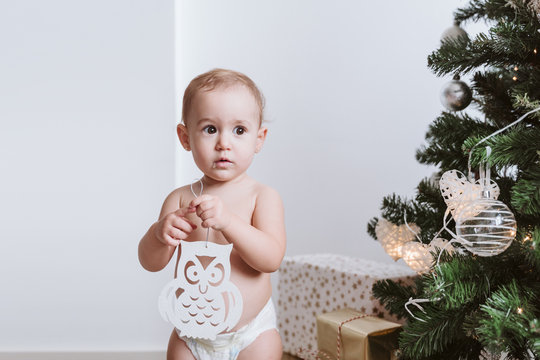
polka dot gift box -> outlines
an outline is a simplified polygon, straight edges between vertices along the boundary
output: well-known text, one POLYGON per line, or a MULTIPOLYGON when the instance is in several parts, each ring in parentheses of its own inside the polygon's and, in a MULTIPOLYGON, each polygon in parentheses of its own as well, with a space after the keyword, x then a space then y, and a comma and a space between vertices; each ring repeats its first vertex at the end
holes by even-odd
POLYGON ((307 359, 315 358, 314 353, 317 349, 316 316, 322 314, 345 308, 351 308, 368 315, 380 317, 390 321, 399 322, 394 316, 390 315, 377 299, 372 296, 371 289, 376 280, 389 279, 405 284, 412 284, 416 273, 408 267, 394 264, 380 263, 368 260, 333 254, 314 254, 285 257, 280 268, 278 288, 279 297, 277 310, 278 324, 285 352, 307 359))

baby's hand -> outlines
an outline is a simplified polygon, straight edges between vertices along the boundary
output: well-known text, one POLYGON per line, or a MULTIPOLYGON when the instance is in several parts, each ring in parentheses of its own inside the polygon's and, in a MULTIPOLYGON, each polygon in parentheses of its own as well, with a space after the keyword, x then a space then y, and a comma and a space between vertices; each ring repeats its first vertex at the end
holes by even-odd
POLYGON ((177 247, 180 243, 180 240, 185 240, 189 235, 197 226, 185 218, 186 215, 195 211, 194 209, 182 208, 168 214, 158 221, 154 230, 158 240, 164 244, 177 247))
POLYGON ((205 194, 198 197, 191 202, 188 209, 192 211, 196 211, 196 214, 201 218, 203 227, 208 228, 210 227, 215 230, 221 231, 227 227, 231 220, 231 215, 219 197, 205 194))

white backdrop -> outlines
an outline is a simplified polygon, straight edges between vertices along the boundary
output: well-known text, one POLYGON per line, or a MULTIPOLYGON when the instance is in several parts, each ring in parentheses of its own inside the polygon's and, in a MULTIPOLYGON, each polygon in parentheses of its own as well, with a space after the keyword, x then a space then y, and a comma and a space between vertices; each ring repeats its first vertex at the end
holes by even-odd
POLYGON ((0 351, 31 350, 131 350, 164 348, 169 334, 157 312, 157 295, 170 274, 151 274, 140 268, 137 257, 137 243, 158 213, 163 198, 174 185, 174 141, 168 134, 174 130, 174 1, 122 0, 73 1, 69 0, 30 1, 4 1, 0 3, 0 165, 0 351))
MULTIPOLYGON (((366 232, 367 221, 378 215, 383 196, 394 193, 411 197, 421 179, 432 174, 434 170, 416 162, 415 151, 423 142, 428 125, 440 114, 439 90, 449 79, 436 78, 427 67, 427 55, 438 47, 442 32, 453 24, 453 11, 467 2, 460 1, 443 2, 422 0, 404 1, 262 1, 236 0, 232 1, 179 1, 177 8, 177 95, 179 99, 192 77, 215 67, 223 67, 241 71, 253 78, 266 96, 269 134, 265 147, 255 160, 249 172, 253 177, 278 189, 285 202, 289 255, 313 252, 336 252, 388 262, 393 261, 366 232)), ((198 173, 189 155, 177 144, 177 185, 189 183, 198 173)))
POLYGON ((171 266, 159 274, 144 271, 137 262, 137 242, 157 216, 163 199, 175 187, 199 176, 188 154, 180 152, 175 136, 181 94, 191 77, 218 66, 243 71, 256 81, 267 98, 268 141, 249 172, 253 177, 278 189, 285 201, 289 255, 317 252, 335 252, 388 262, 392 261, 366 233, 366 221, 378 214, 382 196, 394 192, 411 197, 419 180, 432 171, 416 163, 413 152, 422 142, 427 126, 441 110, 437 94, 443 82, 426 69, 426 57, 438 44, 440 33, 452 23, 452 11, 463 1, 437 2, 426 0, 378 2, 304 0, 240 1, 196 1, 174 0, 50 1, 0 2, 0 172, 0 350, 150 350, 166 348, 169 329, 157 314, 156 299, 163 284, 173 275, 171 266))

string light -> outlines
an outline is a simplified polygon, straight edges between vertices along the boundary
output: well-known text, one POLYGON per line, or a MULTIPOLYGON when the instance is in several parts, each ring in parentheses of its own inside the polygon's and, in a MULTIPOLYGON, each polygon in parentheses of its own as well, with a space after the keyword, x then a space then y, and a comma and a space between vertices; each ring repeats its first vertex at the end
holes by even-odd
POLYGON ((523 309, 519 307, 517 309, 517 313, 520 314, 524 313, 523 312, 523 309))
POLYGON ((518 77, 517 79, 517 76, 513 76, 512 80, 513 79, 515 81, 517 81, 518 77))
POLYGON ((518 71, 519 70, 518 66, 515 66, 514 69, 514 71, 518 71))
POLYGON ((535 55, 537 54, 537 50, 536 47, 533 51, 535 55))

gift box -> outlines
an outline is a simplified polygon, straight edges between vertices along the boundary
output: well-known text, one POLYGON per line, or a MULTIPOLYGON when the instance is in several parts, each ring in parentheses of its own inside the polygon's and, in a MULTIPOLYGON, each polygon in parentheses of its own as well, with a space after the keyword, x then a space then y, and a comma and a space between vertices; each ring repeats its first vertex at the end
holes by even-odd
POLYGON ((341 309, 336 311, 319 315, 316 320, 317 326, 317 338, 318 350, 324 358, 328 358, 340 360, 391 360, 395 359, 395 350, 398 349, 398 336, 401 329, 401 324, 388 321, 377 317, 367 316, 353 309, 341 309))
POLYGON ((417 274, 408 267, 396 264, 381 263, 364 259, 332 254, 314 254, 285 257, 279 270, 277 312, 279 326, 284 351, 303 358, 316 358, 305 354, 317 351, 316 316, 320 314, 327 313, 344 308, 353 308, 367 315, 383 318, 387 320, 399 323, 400 321, 389 313, 372 294, 371 290, 374 283, 379 280, 390 279, 405 285, 412 284, 417 274))

